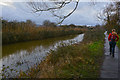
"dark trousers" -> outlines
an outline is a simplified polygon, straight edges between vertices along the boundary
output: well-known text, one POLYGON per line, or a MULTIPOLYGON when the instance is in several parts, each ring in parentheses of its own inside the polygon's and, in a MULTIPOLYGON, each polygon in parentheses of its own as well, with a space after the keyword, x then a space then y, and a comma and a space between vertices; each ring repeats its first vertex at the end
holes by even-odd
POLYGON ((116 42, 115 41, 111 41, 109 42, 110 48, 110 53, 114 54, 115 50, 116 42))

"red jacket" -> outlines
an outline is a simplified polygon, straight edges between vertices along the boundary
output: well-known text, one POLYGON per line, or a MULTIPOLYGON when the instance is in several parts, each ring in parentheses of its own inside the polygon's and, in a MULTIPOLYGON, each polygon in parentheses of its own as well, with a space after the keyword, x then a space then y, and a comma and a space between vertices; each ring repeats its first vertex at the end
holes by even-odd
POLYGON ((116 42, 117 41, 119 40, 119 36, 116 34, 117 35, 112 35, 112 34, 111 32, 108 37, 108 40, 111 41, 111 37, 113 36, 113 40, 114 38, 116 42))

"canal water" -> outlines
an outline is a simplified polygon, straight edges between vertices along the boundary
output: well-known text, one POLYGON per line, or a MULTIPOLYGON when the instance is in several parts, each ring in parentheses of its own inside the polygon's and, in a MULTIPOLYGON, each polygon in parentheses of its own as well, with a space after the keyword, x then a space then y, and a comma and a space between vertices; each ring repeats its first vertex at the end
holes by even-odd
POLYGON ((25 71, 25 72, 35 65, 39 64, 42 60, 44 60, 47 55, 48 55, 50 50, 56 50, 58 46, 60 46, 64 44, 67 45, 69 45, 81 42, 83 40, 84 34, 81 34, 77 35, 73 35, 62 37, 55 38, 51 38, 44 40, 40 40, 34 41, 24 42, 13 44, 6 45, 2 46, 2 56, 3 56, 0 60, 0 64, 2 64, 1 68, 3 76, 5 76, 9 78, 9 77, 13 77, 12 78, 18 75, 20 71, 25 71))

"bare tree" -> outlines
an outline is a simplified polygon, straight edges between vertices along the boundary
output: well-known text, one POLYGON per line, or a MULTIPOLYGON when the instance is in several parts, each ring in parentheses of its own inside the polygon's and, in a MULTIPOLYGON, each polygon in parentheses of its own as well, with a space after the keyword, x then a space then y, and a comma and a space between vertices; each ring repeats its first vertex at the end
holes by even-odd
POLYGON ((32 8, 32 10, 34 13, 48 11, 52 13, 52 15, 60 19, 61 20, 57 23, 60 24, 68 17, 76 10, 79 2, 79 0, 74 1, 70 0, 60 0, 62 1, 54 0, 50 0, 50 2, 46 2, 42 1, 40 2, 36 2, 33 0, 29 2, 26 3, 32 8), (66 6, 67 5, 71 3, 72 2, 76 3, 75 4, 75 6, 73 10, 67 14, 66 15, 62 15, 55 12, 59 10, 60 10, 66 6))
POLYGON ((119 14, 118 16, 119 12, 119 6, 118 8, 119 3, 117 2, 109 4, 98 14, 98 19, 102 20, 105 24, 106 29, 109 31, 111 31, 112 27, 113 28, 119 29, 118 28, 119 23, 118 25, 119 19, 119 14), (116 28, 116 26, 117 26, 117 27, 116 28))
POLYGON ((43 25, 46 27, 56 27, 56 23, 54 22, 48 21, 50 20, 45 20, 44 22, 43 20, 43 25))
POLYGON ((112 4, 108 4, 102 11, 98 13, 98 19, 99 19, 110 24, 110 17, 115 11, 115 6, 111 3, 112 4))

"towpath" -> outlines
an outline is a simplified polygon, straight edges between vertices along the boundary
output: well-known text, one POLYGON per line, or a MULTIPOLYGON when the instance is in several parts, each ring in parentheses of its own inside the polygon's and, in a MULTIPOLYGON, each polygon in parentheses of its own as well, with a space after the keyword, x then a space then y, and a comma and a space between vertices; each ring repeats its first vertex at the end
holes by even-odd
POLYGON ((119 60, 120 56, 120 52, 118 47, 116 45, 115 50, 115 55, 114 59, 111 55, 110 57, 109 46, 108 35, 106 31, 105 33, 105 41, 104 48, 105 52, 104 50, 104 57, 105 55, 104 59, 101 69, 101 70, 100 78, 104 78, 115 79, 120 80, 120 58, 119 60))

